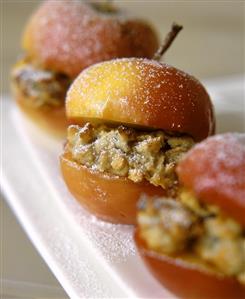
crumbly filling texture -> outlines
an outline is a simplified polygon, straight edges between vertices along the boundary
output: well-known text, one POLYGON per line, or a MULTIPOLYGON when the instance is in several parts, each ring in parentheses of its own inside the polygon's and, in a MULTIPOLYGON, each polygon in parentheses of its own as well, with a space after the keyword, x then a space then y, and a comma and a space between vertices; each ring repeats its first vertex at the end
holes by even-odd
POLYGON ((69 126, 68 131, 68 148, 72 155, 72 158, 78 163, 100 172, 107 173, 123 177, 127 177, 134 182, 141 182, 146 179, 152 184, 156 186, 160 186, 166 189, 173 189, 177 184, 177 180, 175 172, 175 168, 176 164, 183 154, 192 147, 194 143, 193 139, 185 135, 181 135, 166 133, 162 131, 154 131, 146 132, 123 126, 113 128, 108 126, 102 125, 95 126, 90 123, 86 123, 83 127, 76 125, 69 126))
POLYGON ((182 190, 177 200, 169 198, 164 198, 152 200, 143 199, 140 204, 140 208, 138 214, 138 221, 141 237, 146 241, 148 248, 163 254, 175 256, 183 256, 187 253, 194 257, 196 261, 200 260, 200 263, 212 268, 212 269, 229 276, 235 276, 241 283, 245 285, 245 229, 238 223, 220 212, 219 207, 201 204, 195 196, 190 192, 182 190))
POLYGON ((12 76, 12 80, 14 89, 19 93, 23 95, 27 104, 33 107, 39 107, 43 106, 58 107, 64 105, 65 97, 66 93, 71 81, 66 75, 54 72, 48 70, 44 70, 39 68, 30 62, 23 61, 18 64, 14 69, 12 76))

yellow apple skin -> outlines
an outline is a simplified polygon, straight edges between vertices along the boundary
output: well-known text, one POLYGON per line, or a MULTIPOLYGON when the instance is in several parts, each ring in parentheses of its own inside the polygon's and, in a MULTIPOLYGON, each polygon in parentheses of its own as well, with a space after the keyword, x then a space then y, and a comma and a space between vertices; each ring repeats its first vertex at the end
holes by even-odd
POLYGON ((138 58, 124 58, 104 62, 94 65, 84 70, 73 83, 68 92, 66 99, 66 113, 70 123, 82 123, 91 119, 95 122, 127 124, 125 125, 160 129, 188 134, 198 141, 205 138, 213 133, 215 126, 213 108, 210 98, 205 89, 199 81, 186 73, 166 64, 162 64, 153 60, 138 58))

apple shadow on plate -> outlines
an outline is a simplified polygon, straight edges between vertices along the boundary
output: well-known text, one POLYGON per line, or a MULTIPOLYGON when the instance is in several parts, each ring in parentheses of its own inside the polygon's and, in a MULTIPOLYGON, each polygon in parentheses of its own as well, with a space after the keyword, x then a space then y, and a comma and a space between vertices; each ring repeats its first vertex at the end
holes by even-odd
POLYGON ((243 113, 245 114, 245 112, 242 108, 241 113, 238 114, 237 112, 224 112, 226 111, 220 112, 217 111, 216 118, 216 133, 236 132, 244 133, 245 131, 245 115, 243 115, 243 113))

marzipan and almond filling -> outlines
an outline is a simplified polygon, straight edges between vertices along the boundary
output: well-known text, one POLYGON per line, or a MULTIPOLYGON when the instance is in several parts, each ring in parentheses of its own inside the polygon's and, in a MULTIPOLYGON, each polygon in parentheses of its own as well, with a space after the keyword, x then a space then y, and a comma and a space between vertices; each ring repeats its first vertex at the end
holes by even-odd
POLYGON ((234 276, 243 284, 245 284, 245 232, 241 225, 234 220, 221 213, 218 207, 207 205, 202 205, 194 195, 190 192, 182 190, 178 198, 180 200, 174 200, 170 198, 164 198, 152 200, 143 200, 138 214, 138 220, 141 237, 146 241, 148 248, 163 254, 182 257, 188 256, 192 256, 193 260, 223 274, 230 276, 234 276))
POLYGON ((162 131, 154 131, 146 132, 123 126, 113 128, 108 126, 102 125, 95 126, 89 123, 81 127, 77 125, 73 125, 68 128, 68 148, 72 155, 74 161, 94 170, 115 175, 122 177, 127 177, 134 182, 140 182, 147 180, 154 185, 163 187, 164 189, 173 188, 177 185, 177 180, 175 172, 175 168, 176 164, 184 153, 190 149, 194 143, 193 139, 185 135, 181 135, 166 133, 162 131))
POLYGON ((72 81, 66 75, 38 68, 29 62, 22 61, 15 67, 12 73, 12 77, 13 87, 17 93, 22 95, 25 100, 26 104, 36 108, 44 106, 57 107, 64 105, 66 93, 72 81))

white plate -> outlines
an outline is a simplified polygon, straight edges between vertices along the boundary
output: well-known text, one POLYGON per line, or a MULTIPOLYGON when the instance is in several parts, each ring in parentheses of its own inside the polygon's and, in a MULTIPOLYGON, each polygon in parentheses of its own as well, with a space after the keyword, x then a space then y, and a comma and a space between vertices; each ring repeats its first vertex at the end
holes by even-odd
MULTIPOLYGON (((2 154, 3 170, 1 177, 1 186, 9 203, 34 245, 47 263, 70 297, 75 298, 87 297, 98 298, 104 297, 109 298, 130 298, 134 297, 149 298, 173 298, 175 297, 162 287, 148 272, 136 252, 132 238, 132 227, 126 226, 109 224, 98 220, 81 208, 68 192, 60 176, 58 158, 63 146, 62 141, 54 140, 41 131, 23 117, 10 98, 6 95, 2 101, 1 110, 3 150, 2 154)), ((229 78, 206 82, 207 88, 214 102, 217 118, 217 132, 235 131, 244 132, 245 128, 245 87, 244 77, 229 78)))

